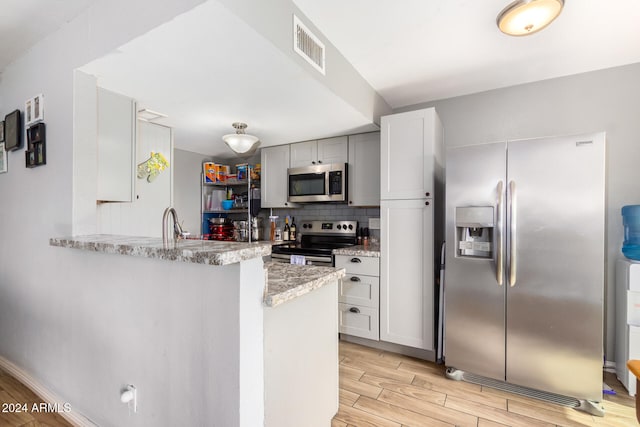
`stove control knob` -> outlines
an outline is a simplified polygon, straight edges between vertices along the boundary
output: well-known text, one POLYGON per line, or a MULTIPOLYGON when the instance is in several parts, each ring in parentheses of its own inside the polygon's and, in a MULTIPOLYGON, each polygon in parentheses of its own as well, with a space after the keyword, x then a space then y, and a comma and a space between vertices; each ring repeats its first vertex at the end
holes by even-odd
POLYGON ((351 224, 348 225, 349 230, 352 230, 353 229, 353 225, 351 224))
POLYGON ((338 231, 339 230, 343 227, 339 224, 337 226, 338 231))
POLYGON ((312 228, 312 224, 307 224, 308 228, 311 229, 312 228))

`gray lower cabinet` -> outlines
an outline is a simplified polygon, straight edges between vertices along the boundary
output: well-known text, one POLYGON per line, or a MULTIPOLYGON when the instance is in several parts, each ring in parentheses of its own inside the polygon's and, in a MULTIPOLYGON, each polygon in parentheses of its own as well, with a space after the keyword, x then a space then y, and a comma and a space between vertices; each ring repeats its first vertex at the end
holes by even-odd
POLYGON ((379 258, 357 256, 335 255, 335 267, 346 269, 346 276, 339 282, 339 332, 345 334, 379 341, 379 258))

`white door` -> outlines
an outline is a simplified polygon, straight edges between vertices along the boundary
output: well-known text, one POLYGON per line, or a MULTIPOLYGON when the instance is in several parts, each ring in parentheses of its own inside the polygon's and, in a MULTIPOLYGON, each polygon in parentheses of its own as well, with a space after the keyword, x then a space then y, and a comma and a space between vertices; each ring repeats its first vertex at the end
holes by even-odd
POLYGON ((381 199, 385 200, 396 199, 414 199, 434 196, 434 169, 439 166, 434 163, 440 157, 437 151, 441 149, 442 127, 434 109, 430 108, 382 117, 381 142, 381 199))
POLYGON ((316 163, 318 155, 317 148, 317 141, 313 140, 299 143, 290 144, 290 166, 286 167, 298 167, 309 166, 316 163))
POLYGON ((280 146, 266 147, 261 150, 261 206, 264 208, 270 208, 285 207, 289 206, 287 199, 288 188, 287 177, 287 169, 289 165, 290 156, 289 145, 282 145, 280 146))
POLYGON ((381 202, 381 248, 380 307, 380 340, 432 351, 434 347, 433 280, 434 276, 433 229, 433 202, 427 198, 422 200, 398 200, 381 202))
POLYGON ((319 140, 317 144, 317 148, 318 164, 344 163, 348 163, 348 137, 344 136, 337 137, 319 140))
POLYGON ((97 118, 98 122, 97 139, 97 200, 103 201, 132 202, 134 180, 135 136, 135 116, 136 112, 134 100, 119 94, 98 88, 97 104, 97 118))

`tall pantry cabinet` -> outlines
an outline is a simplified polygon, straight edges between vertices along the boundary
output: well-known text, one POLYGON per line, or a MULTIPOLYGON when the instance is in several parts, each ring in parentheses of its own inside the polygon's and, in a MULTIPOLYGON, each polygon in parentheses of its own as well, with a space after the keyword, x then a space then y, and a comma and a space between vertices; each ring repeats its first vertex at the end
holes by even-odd
POLYGON ((435 271, 442 241, 442 228, 444 209, 443 127, 434 108, 431 108, 381 117, 381 203, 380 340, 430 351, 434 350, 435 332, 435 271))

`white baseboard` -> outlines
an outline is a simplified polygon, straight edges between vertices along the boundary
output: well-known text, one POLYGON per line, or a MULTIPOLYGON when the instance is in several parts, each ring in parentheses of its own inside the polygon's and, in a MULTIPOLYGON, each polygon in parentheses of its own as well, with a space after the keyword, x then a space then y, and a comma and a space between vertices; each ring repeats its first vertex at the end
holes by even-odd
POLYGON ((612 361, 605 361, 603 369, 608 372, 616 373, 616 363, 612 361))
MULTIPOLYGON (((43 386, 32 376, 26 371, 0 355, 0 367, 30 389, 45 402, 56 406, 59 408, 64 408, 65 403, 68 403, 43 386)), ((82 415, 75 411, 72 406, 69 412, 60 411, 56 413, 76 427, 97 427, 97 425, 82 415)))

